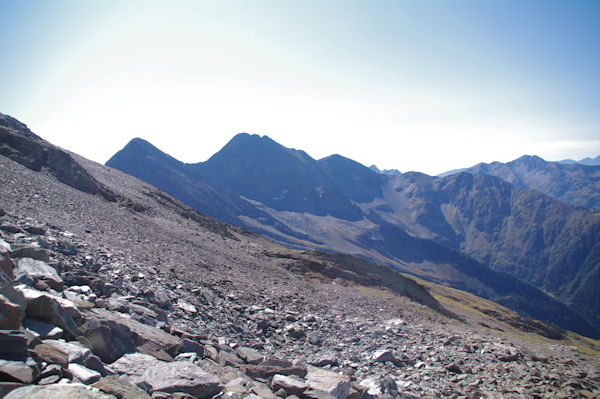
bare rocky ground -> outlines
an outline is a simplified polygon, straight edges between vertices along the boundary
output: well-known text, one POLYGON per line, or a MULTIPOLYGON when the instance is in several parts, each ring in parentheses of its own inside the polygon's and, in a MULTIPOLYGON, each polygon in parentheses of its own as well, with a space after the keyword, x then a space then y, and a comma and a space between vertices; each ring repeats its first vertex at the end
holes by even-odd
POLYGON ((392 290, 371 285, 364 276, 353 280, 336 269, 342 266, 311 253, 288 251, 247 232, 201 216, 153 188, 133 178, 71 154, 69 158, 82 168, 78 182, 70 181, 48 165, 35 170, 0 154, 0 316, 0 397, 15 398, 297 398, 353 398, 390 397, 411 398, 600 397, 600 365, 597 359, 559 341, 532 343, 470 322, 447 317, 392 290), (99 189, 76 189, 87 172, 99 189))

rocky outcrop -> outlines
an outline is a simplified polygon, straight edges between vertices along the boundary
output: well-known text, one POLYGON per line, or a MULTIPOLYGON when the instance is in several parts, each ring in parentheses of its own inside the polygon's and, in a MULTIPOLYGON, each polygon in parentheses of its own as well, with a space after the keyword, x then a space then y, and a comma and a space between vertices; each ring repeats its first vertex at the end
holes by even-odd
POLYGON ((113 192, 101 184, 76 162, 72 158, 70 154, 44 141, 30 131, 24 124, 14 123, 14 119, 0 113, 0 154, 17 162, 34 171, 39 171, 43 169, 56 177, 60 182, 87 193, 100 195, 110 201, 116 201, 117 197, 113 192))

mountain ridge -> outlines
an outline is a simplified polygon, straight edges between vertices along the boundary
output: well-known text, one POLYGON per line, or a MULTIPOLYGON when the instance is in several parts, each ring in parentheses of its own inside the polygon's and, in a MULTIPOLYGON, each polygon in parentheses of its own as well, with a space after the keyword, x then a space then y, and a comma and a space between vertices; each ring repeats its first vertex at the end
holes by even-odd
MULTIPOLYGON (((487 163, 480 163, 469 168, 459 169, 458 172, 466 172, 476 174, 486 174, 496 176, 520 188, 531 188, 558 199, 572 206, 580 206, 600 212, 600 166, 575 163, 566 163, 546 161, 539 156, 531 155, 525 155, 506 163, 497 162, 487 163)), ((441 175, 445 176, 455 173, 448 172, 441 175)))
MULTIPOLYGON (((191 164, 191 180, 198 179, 226 189, 227 193, 253 208, 252 212, 264 216, 254 217, 242 209, 231 222, 258 232, 293 248, 306 248, 351 253, 424 278, 464 288, 460 280, 470 281, 469 290, 517 307, 527 315, 547 320, 553 312, 532 309, 526 296, 513 290, 513 298, 507 297, 488 285, 479 283, 473 268, 462 268, 474 274, 468 277, 461 271, 456 257, 442 248, 447 247, 466 254, 487 267, 490 260, 510 267, 502 269, 498 265, 496 272, 518 273, 518 260, 503 255, 491 259, 492 251, 509 252, 511 247, 501 248, 484 237, 508 237, 499 229, 512 212, 526 213, 525 208, 541 201, 537 196, 533 203, 503 201, 508 212, 499 218, 490 213, 487 202, 494 203, 495 195, 513 196, 513 190, 494 177, 485 181, 496 190, 485 194, 484 183, 471 187, 474 192, 469 202, 453 203, 447 191, 452 186, 462 187, 455 176, 439 180, 417 172, 390 176, 380 175, 353 161, 338 155, 315 161, 302 151, 287 149, 268 138, 244 134, 237 136, 212 158, 212 162, 191 164), (406 254, 409 247, 398 244, 409 240, 403 231, 425 240, 432 240, 443 247, 435 247, 451 262, 431 261, 431 255, 420 255, 417 262, 406 254), (479 224, 472 225, 459 221, 465 218, 475 218, 479 224), (296 190, 291 193, 285 192, 290 182, 294 182, 296 190), (471 231, 465 236, 460 230, 471 231), (478 195, 486 196, 474 202, 478 195)), ((595 277, 599 268, 590 245, 586 244, 581 248, 591 254, 592 260, 570 261, 571 268, 588 270, 572 280, 569 287, 555 288, 554 294, 566 303, 586 301, 581 292, 589 292, 590 287, 580 282, 587 276, 595 277)), ((520 227, 513 225, 519 235, 534 234, 537 221, 530 226, 520 227)), ((598 326, 597 303, 586 314, 598 326)), ((540 248, 532 247, 532 254, 543 262, 545 255, 540 248)), ((586 334, 598 334, 583 323, 586 334)), ((569 312, 564 309, 556 314, 578 313, 571 307, 569 312)), ((208 208, 195 208, 215 217, 208 208)), ((528 289, 522 289, 533 295, 544 295, 528 289)), ((544 286, 538 281, 529 277, 529 282, 544 286)), ((460 181, 468 178, 469 174, 461 174, 460 181)), ((572 218, 575 211, 568 208, 567 212, 572 218)), ((487 278, 488 284, 496 283, 494 278, 487 278)), ((498 282, 506 279, 497 273, 498 282)), ((555 300, 546 296, 547 304, 555 300)), ((554 240, 556 251, 561 247, 554 240)), ((578 237, 572 231, 568 237, 578 237)), ((168 187, 160 187, 169 193, 168 187)))

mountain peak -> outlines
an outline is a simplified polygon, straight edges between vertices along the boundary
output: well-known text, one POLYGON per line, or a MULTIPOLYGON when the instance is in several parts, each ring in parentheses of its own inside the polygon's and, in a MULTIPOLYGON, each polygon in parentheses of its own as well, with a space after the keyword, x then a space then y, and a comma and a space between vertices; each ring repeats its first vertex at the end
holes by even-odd
POLYGON ((513 161, 509 162, 509 164, 524 164, 533 167, 539 167, 544 165, 548 163, 542 158, 536 155, 524 155, 513 161))
POLYGON ((391 176, 398 175, 402 173, 397 169, 384 169, 382 170, 378 168, 375 164, 372 165, 368 168, 376 173, 391 176))
POLYGON ((226 145, 232 144, 236 144, 240 143, 247 144, 251 143, 258 144, 262 144, 273 143, 278 144, 272 139, 266 135, 252 134, 244 132, 235 135, 226 145))
POLYGON ((158 149, 148 141, 144 139, 137 137, 132 139, 128 142, 124 148, 133 149, 137 148, 142 149, 148 150, 149 149, 158 149))

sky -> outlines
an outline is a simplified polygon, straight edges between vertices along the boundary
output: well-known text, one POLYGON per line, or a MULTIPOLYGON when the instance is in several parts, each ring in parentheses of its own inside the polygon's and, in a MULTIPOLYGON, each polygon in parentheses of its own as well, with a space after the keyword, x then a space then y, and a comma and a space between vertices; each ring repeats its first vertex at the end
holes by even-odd
POLYGON ((186 163, 205 161, 239 132, 267 135, 284 146, 303 150, 316 159, 336 153, 382 169, 414 170, 434 174, 483 162, 508 161, 529 153, 551 160, 600 156, 600 0, 424 0, 420 1, 286 0, 218 1, 0 0, 0 111, 21 120, 44 139, 102 164, 134 137, 144 138, 165 152, 186 163))

